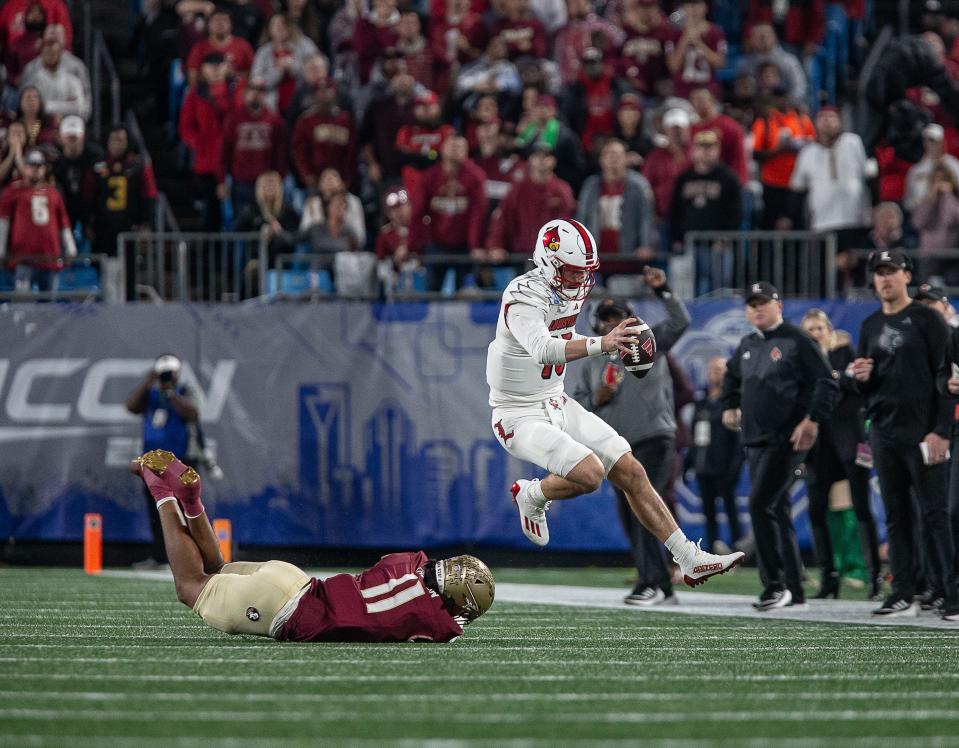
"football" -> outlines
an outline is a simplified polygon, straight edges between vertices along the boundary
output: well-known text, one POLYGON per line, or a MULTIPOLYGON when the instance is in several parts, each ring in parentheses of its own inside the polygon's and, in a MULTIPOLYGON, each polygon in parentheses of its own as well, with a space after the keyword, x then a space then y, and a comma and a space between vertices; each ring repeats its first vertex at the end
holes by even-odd
POLYGON ((626 370, 638 378, 644 378, 653 366, 656 353, 656 343, 654 335, 648 324, 639 318, 638 324, 626 329, 637 334, 637 341, 630 345, 631 353, 621 355, 626 370))

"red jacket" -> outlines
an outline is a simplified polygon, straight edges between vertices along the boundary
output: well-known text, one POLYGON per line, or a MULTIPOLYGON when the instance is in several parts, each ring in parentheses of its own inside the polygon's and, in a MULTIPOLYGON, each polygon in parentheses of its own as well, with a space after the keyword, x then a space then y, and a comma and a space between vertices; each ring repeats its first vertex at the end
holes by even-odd
POLYGON ((647 156, 642 167, 642 173, 650 183, 654 194, 655 212, 658 220, 665 220, 668 216, 674 188, 677 178, 688 166, 688 156, 677 160, 671 150, 663 147, 655 147, 647 156))
POLYGON ((291 154, 294 168, 301 181, 305 184, 318 177, 323 170, 330 167, 337 169, 345 184, 351 184, 355 175, 356 161, 357 133, 353 118, 349 112, 337 109, 328 113, 314 108, 306 111, 297 119, 293 132, 291 154))
POLYGON ((487 239, 488 248, 499 247, 511 253, 532 252, 540 227, 548 221, 561 216, 571 216, 575 213, 576 203, 570 185, 554 175, 545 185, 527 179, 514 185, 493 215, 487 239))
POLYGON ((65 47, 72 50, 73 30, 68 8, 63 0, 6 0, 0 9, 0 27, 5 35, 6 47, 14 44, 26 31, 24 20, 25 11, 32 2, 38 1, 46 13, 46 22, 47 26, 58 24, 63 26, 65 31, 65 47))
POLYGON ((389 258, 393 258, 400 246, 406 245, 409 251, 409 228, 404 226, 397 227, 391 223, 387 223, 380 231, 377 237, 375 245, 375 252, 377 259, 382 260, 389 258))
POLYGON ((775 19, 773 11, 774 0, 751 0, 744 30, 744 39, 748 34, 748 30, 757 23, 764 22, 772 24, 780 34, 780 40, 786 44, 801 46, 812 43, 821 45, 825 31, 825 0, 805 0, 801 2, 793 0, 789 4, 783 19, 775 19))
POLYGON ((374 65, 384 50, 395 46, 398 38, 395 25, 377 26, 364 16, 356 21, 353 34, 353 48, 358 60, 361 85, 367 83, 374 65))
POLYGON ((273 170, 285 177, 287 170, 287 131, 285 123, 274 113, 264 108, 257 114, 253 114, 244 106, 228 115, 223 125, 221 159, 218 179, 222 183, 228 174, 237 182, 253 183, 261 173, 273 170))
POLYGON ((208 54, 215 52, 223 53, 230 68, 235 74, 247 75, 252 67, 254 56, 254 52, 249 42, 240 37, 232 36, 224 49, 216 47, 209 38, 200 40, 191 47, 186 66, 188 71, 199 71, 203 58, 208 54))
POLYGON ((39 255, 49 259, 31 259, 27 262, 34 266, 47 269, 57 269, 62 267, 63 234, 70 231, 70 224, 65 205, 58 190, 52 184, 42 184, 32 187, 23 182, 15 182, 4 190, 0 199, 0 221, 7 221, 8 227, 6 253, 11 267, 18 264, 18 256, 29 255, 39 255))
POLYGON ((521 57, 530 56, 540 59, 547 57, 548 49, 548 40, 545 28, 541 22, 531 15, 529 18, 517 20, 503 19, 496 22, 491 29, 491 36, 503 36, 506 42, 510 60, 521 57))
POLYGON ((464 249, 468 251, 483 246, 487 204, 484 188, 484 175, 468 158, 455 173, 447 175, 441 162, 436 164, 423 174, 412 197, 411 235, 410 250, 418 251, 428 244, 436 244, 452 250, 464 249))
POLYGON ((223 125, 226 119, 237 107, 235 84, 228 84, 214 95, 204 83, 189 89, 185 97, 179 120, 179 133, 182 140, 194 153, 194 172, 199 175, 219 173, 221 168, 222 138, 223 125))
POLYGON ((401 126, 396 135, 395 149, 405 163, 402 170, 402 179, 408 193, 413 194, 423 171, 437 162, 442 145, 455 131, 451 125, 441 124, 434 126, 415 124, 401 126))

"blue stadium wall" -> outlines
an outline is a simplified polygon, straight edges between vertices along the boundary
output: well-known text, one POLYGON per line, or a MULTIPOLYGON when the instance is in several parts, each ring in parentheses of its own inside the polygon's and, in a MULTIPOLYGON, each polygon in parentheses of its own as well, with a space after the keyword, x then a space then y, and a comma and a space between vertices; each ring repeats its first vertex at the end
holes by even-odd
MULTIPOLYGON (((230 518, 239 544, 344 547, 427 547, 467 543, 525 547, 507 491, 514 478, 534 475, 532 467, 509 458, 492 435, 485 379, 485 350, 495 330, 497 303, 379 304, 343 302, 314 305, 201 306, 7 305, 0 309, 0 536, 22 540, 79 540, 84 512, 102 512, 106 541, 147 540, 148 530, 141 488, 126 466, 140 448, 141 420, 126 413, 123 403, 159 353, 173 352, 185 361, 184 380, 199 395, 205 436, 215 447, 225 478, 205 483, 205 502, 211 516, 230 518)), ((554 505, 550 515, 552 549, 582 551, 626 549, 611 490, 606 485, 598 494, 554 505)), ((674 351, 697 386, 701 386, 706 360, 715 355, 728 355, 748 328, 740 302, 707 301, 690 304, 693 323, 674 351)), ((819 306, 855 338, 862 320, 877 307, 875 303, 794 301, 786 304, 786 316, 796 321, 811 306, 819 306)), ((701 507, 693 484, 678 486, 678 518, 691 537, 702 534, 701 507)), ((792 497, 801 542, 808 547, 804 488, 798 483, 792 497)), ((655 301, 637 304, 638 313, 653 323, 663 316, 655 301)), ((745 516, 746 477, 740 489, 740 512, 745 516)), ((581 330, 587 333, 588 315, 581 316, 581 330)))

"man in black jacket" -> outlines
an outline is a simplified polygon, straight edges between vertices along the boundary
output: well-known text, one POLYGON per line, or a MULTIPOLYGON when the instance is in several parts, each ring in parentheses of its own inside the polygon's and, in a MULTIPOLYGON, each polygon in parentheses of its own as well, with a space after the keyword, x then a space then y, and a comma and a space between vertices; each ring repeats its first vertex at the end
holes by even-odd
POLYGON ((890 107, 906 98, 906 90, 916 86, 924 86, 933 90, 939 97, 946 111, 955 118, 959 113, 959 85, 948 73, 945 66, 945 49, 941 38, 932 31, 920 35, 908 36, 892 39, 865 84, 866 114, 862 123, 863 140, 867 154, 871 155, 875 147, 886 133, 890 118, 890 107))
POLYGON ((940 597, 944 619, 959 622, 959 597, 957 593, 947 495, 949 442, 953 417, 953 401, 939 392, 937 379, 944 378, 947 370, 946 353, 950 333, 938 312, 908 297, 911 263, 901 250, 883 250, 871 254, 868 267, 873 274, 873 286, 883 306, 862 322, 858 350, 851 372, 867 399, 874 459, 885 509, 893 585, 892 595, 873 613, 886 617, 915 617, 919 607, 914 603, 915 583, 914 559, 920 549, 915 547, 910 489, 914 490, 920 507, 929 579, 935 597, 940 597))
POLYGON ((771 283, 759 282, 750 286, 746 300, 746 317, 757 331, 744 337, 729 362, 723 391, 723 426, 741 430, 749 464, 751 483, 749 507, 756 543, 760 577, 765 589, 754 606, 761 611, 805 604, 805 598, 801 583, 801 560, 791 519, 788 491, 796 470, 817 438, 819 422, 829 417, 835 404, 838 388, 828 364, 818 346, 799 328, 783 319, 781 298, 771 283))

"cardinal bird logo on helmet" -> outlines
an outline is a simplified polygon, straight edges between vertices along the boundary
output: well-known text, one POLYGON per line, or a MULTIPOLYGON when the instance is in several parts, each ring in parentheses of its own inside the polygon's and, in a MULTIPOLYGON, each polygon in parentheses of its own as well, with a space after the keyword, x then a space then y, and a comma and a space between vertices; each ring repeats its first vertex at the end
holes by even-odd
POLYGON ((559 250, 560 246, 559 226, 553 226, 546 230, 543 237, 543 244, 545 248, 554 251, 559 250))

